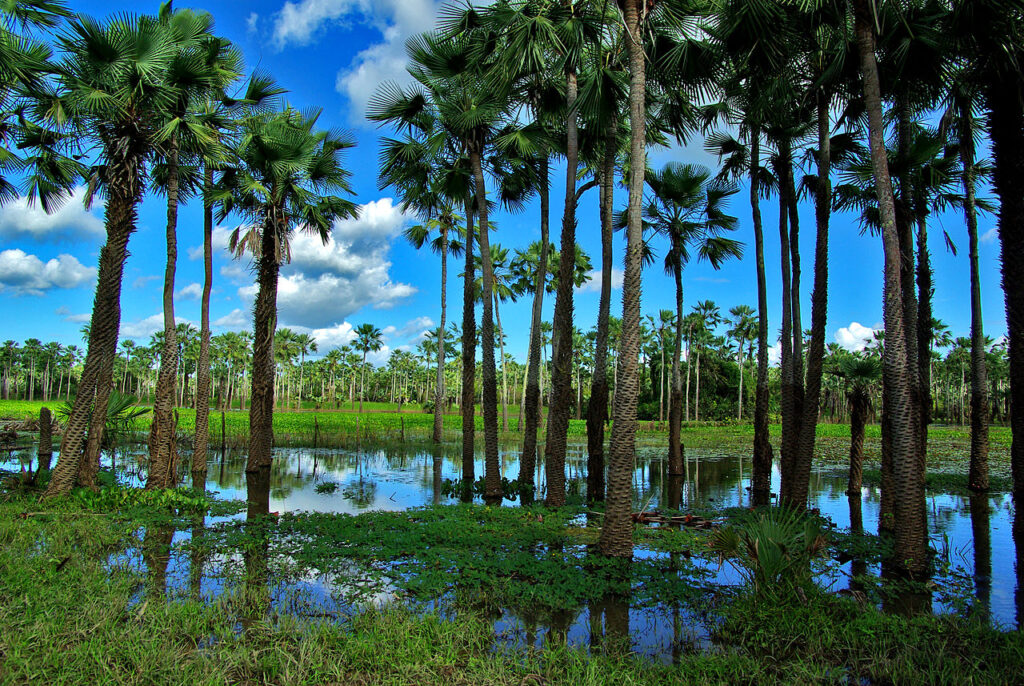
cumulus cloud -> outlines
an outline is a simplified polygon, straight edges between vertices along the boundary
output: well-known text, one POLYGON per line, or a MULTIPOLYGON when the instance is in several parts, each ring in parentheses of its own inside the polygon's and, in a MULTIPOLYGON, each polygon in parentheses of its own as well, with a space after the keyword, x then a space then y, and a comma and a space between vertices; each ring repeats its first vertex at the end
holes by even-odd
POLYGON ((175 292, 175 297, 182 300, 198 300, 202 294, 202 287, 199 283, 193 282, 183 287, 175 292))
MULTIPOLYGON (((585 293, 590 292, 599 293, 601 289, 602 270, 594 270, 587 273, 589 280, 580 287, 575 290, 579 293, 585 293)), ((611 277, 612 289, 621 289, 623 284, 624 275, 624 271, 613 267, 611 277)))
POLYGON ((836 342, 842 347, 850 351, 859 351, 864 349, 870 343, 874 340, 874 333, 880 329, 874 329, 863 325, 858 322, 853 322, 847 327, 843 327, 837 330, 835 337, 836 342))
POLYGON ((986 244, 991 243, 996 241, 998 237, 998 230, 996 226, 983 233, 979 238, 979 241, 986 244))
POLYGON ((354 327, 347 321, 328 327, 313 329, 305 332, 310 334, 316 341, 321 353, 325 353, 329 349, 335 348, 350 344, 355 340, 356 336, 354 332, 354 327))
MULTIPOLYGON (((298 231, 293 235, 290 248, 291 261, 282 267, 278 288, 278 308, 280 325, 316 329, 334 326, 363 307, 371 306, 377 309, 385 309, 418 292, 413 285, 393 281, 388 273, 391 265, 387 258, 391 240, 398 234, 407 220, 389 197, 362 206, 360 218, 336 222, 327 245, 316 236, 298 231)), ((253 303, 258 287, 250 283, 239 288, 238 293, 244 302, 253 303)))
POLYGON ((769 366, 778 366, 781 362, 782 347, 781 342, 777 342, 775 345, 768 349, 768 358, 769 366))
MULTIPOLYGON (((119 331, 121 337, 136 338, 146 338, 163 329, 163 313, 158 313, 134 322, 122 322, 119 331)), ((176 324, 190 324, 195 325, 190 320, 180 317, 175 317, 176 324)))
POLYGON ((237 307, 229 313, 213 321, 211 326, 235 330, 250 328, 251 320, 249 313, 237 307))
POLYGON ((84 266, 73 255, 63 254, 44 262, 38 257, 18 249, 9 249, 0 252, 0 292, 8 292, 18 295, 42 295, 45 291, 55 288, 70 289, 89 284, 95 277, 97 269, 84 266))
POLYGON ((104 227, 102 219, 95 213, 100 207, 98 201, 92 213, 84 208, 85 187, 78 187, 60 209, 50 214, 45 213, 40 203, 30 204, 26 198, 19 198, 0 209, 0 237, 7 239, 29 239, 39 241, 80 240, 96 239, 104 236, 104 227))
POLYGON ((91 321, 91 313, 82 313, 78 314, 74 313, 66 306, 60 306, 54 310, 54 314, 62 317, 64 321, 75 323, 83 323, 91 321))
POLYGON ((301 0, 297 2, 286 2, 275 18, 273 33, 274 44, 279 50, 291 45, 305 45, 311 43, 330 26, 344 26, 357 21, 369 24, 380 32, 380 40, 359 52, 348 66, 339 71, 336 80, 336 90, 348 98, 351 104, 350 112, 355 123, 362 123, 368 101, 380 83, 387 81, 408 82, 410 78, 406 70, 408 60, 404 48, 408 37, 433 27, 439 3, 434 0, 301 0))

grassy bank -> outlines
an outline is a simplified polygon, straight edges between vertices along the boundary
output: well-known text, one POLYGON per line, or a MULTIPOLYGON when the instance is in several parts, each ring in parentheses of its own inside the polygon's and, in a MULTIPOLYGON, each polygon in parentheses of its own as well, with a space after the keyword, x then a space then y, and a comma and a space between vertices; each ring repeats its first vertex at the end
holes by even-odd
POLYGON ((746 590, 707 586, 693 564, 707 554, 705 533, 641 529, 640 544, 669 557, 637 561, 626 572, 584 552, 597 531, 581 524, 575 512, 463 506, 357 516, 294 515, 250 531, 232 524, 191 529, 198 542, 181 541, 168 548, 164 527, 195 527, 195 521, 149 504, 112 511, 73 500, 39 503, 33 495, 5 495, 0 508, 0 638, 4 683, 105 684, 343 683, 348 684, 732 684, 885 683, 918 684, 1004 684, 1024 660, 1024 635, 1000 632, 961 617, 901 617, 824 592, 811 592, 806 603, 761 602, 746 590), (567 647, 554 629, 543 650, 502 648, 492 622, 498 607, 532 608, 543 625, 591 606, 599 595, 632 590, 634 607, 654 603, 699 607, 712 624, 713 649, 682 645, 672 654, 678 665, 663 666, 628 653, 627 626, 605 606, 605 623, 589 652, 567 647), (309 605, 270 603, 273 588, 312 567, 343 569, 345 560, 363 570, 398 561, 402 566, 399 602, 389 609, 321 613, 317 618, 299 616, 309 605), (238 558, 223 574, 223 593, 195 586, 191 565, 238 558), (455 612, 422 611, 419 601, 442 596, 453 597, 455 612))
MULTIPOLYGON (((402 442, 410 444, 425 443, 431 439, 434 416, 421 412, 369 411, 362 413, 346 411, 297 411, 281 410, 274 414, 275 444, 281 447, 352 447, 364 442, 402 442)), ((754 430, 750 423, 685 423, 681 435, 685 447, 708 456, 733 456, 750 453, 754 430)), ((967 427, 932 425, 929 429, 928 469, 936 472, 958 475, 967 474, 970 435, 967 427)), ((817 426, 816 467, 842 471, 848 465, 849 429, 847 425, 822 423, 817 426)), ((248 411, 233 411, 223 413, 211 413, 209 431, 212 446, 219 446, 222 439, 228 447, 244 447, 248 439, 248 411)), ((1009 479, 1010 428, 1005 426, 993 426, 990 431, 990 464, 995 488, 1009 479)), ((639 422, 638 448, 662 453, 667 438, 666 425, 655 422, 639 422)), ((0 401, 0 419, 26 420, 36 418, 43 402, 0 401)), ((881 452, 881 433, 878 424, 866 427, 865 456, 868 469, 879 467, 881 452)), ((445 441, 455 443, 461 439, 462 416, 447 414, 444 418, 445 441)), ((178 429, 187 437, 194 432, 195 410, 180 408, 178 429)), ((586 436, 585 420, 569 420, 570 442, 583 443, 586 436)), ((512 447, 521 440, 516 417, 510 416, 510 431, 501 433, 501 440, 512 447)), ((778 451, 782 427, 774 423, 770 428, 771 441, 778 451)), ((141 434, 148 429, 150 415, 144 415, 137 423, 141 434)), ((475 416, 478 441, 483 439, 482 416, 475 416)))

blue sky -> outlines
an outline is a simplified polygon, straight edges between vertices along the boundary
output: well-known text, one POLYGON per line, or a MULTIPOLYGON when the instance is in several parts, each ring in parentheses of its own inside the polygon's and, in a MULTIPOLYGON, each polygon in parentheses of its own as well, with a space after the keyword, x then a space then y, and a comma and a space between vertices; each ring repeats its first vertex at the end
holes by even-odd
MULTIPOLYGON (((385 330, 387 347, 377 356, 380 361, 393 349, 414 345, 439 316, 439 262, 430 252, 411 249, 399 234, 413 219, 401 215, 388 191, 376 188, 379 131, 363 117, 366 102, 383 80, 405 79, 404 41, 409 35, 431 28, 439 3, 429 0, 257 0, 245 3, 218 1, 179 3, 212 12, 219 32, 243 48, 247 66, 268 71, 288 90, 292 105, 322 107, 322 125, 347 128, 359 142, 347 159, 362 217, 335 227, 336 238, 328 247, 300 236, 293 247, 294 261, 282 271, 279 325, 313 333, 323 351, 349 341, 353 327, 367 321, 385 330)), ((0 340, 37 338, 81 345, 79 330, 91 309, 98 251, 103 239, 101 206, 85 212, 79 195, 53 216, 19 202, 0 209, 0 311, 4 316, 0 340)), ((882 259, 880 239, 861 235, 854 216, 835 215, 831 234, 828 340, 851 347, 872 328, 881 327, 882 259)), ((165 256, 163 240, 164 207, 160 198, 148 196, 141 207, 139 229, 130 242, 122 295, 122 334, 145 342, 161 323, 161 290, 165 256)), ((933 219, 930 234, 935 273, 935 315, 948 323, 956 336, 967 336, 970 324, 966 232, 961 216, 951 213, 933 219), (946 251, 941 230, 946 229, 961 250, 956 257, 946 251)), ((745 191, 734 196, 730 210, 741 219, 737 237, 748 244, 746 256, 715 271, 705 264, 691 264, 685 275, 686 309, 699 300, 712 299, 725 311, 737 304, 757 305, 751 218, 745 191)), ((251 327, 252 275, 248 265, 218 252, 211 312, 215 332, 251 327)), ((176 316, 197 324, 201 281, 201 208, 195 203, 182 207, 179 219, 176 316)), ((982 288, 986 333, 1001 337, 1005 326, 994 216, 981 218, 982 288)), ((771 328, 777 330, 780 291, 777 204, 763 202, 771 328)), ((499 228, 492 240, 514 249, 539 238, 537 203, 518 215, 498 214, 499 228)), ((807 202, 801 206, 804 325, 809 328, 814 241, 814 208, 807 202)), ((601 260, 596 190, 584 196, 579 210, 578 241, 596 264, 601 260)), ((525 360, 530 303, 523 301, 502 306, 509 352, 525 360)), ((645 274, 642 304, 645 315, 673 306, 673 284, 658 265, 645 274)), ((71 1, 72 9, 101 18, 117 12, 157 11, 158 3, 71 1)), ((597 280, 576 292, 576 326, 589 330, 597 319, 597 280)), ((651 152, 650 165, 658 167, 672 160, 714 164, 695 141, 689 146, 651 152)), ((562 208, 564 172, 552 172, 552 233, 556 243, 562 208)), ((449 269, 449 321, 461 321, 458 268, 449 269)), ((622 238, 616 235, 615 277, 621 277, 622 238)), ((615 289, 612 313, 621 316, 621 290, 615 289)), ((233 224, 228 220, 215 235, 221 245, 233 224)), ((550 319, 553 300, 545 302, 545 318, 550 319)), ((618 191, 617 206, 625 204, 625 192, 618 191)))

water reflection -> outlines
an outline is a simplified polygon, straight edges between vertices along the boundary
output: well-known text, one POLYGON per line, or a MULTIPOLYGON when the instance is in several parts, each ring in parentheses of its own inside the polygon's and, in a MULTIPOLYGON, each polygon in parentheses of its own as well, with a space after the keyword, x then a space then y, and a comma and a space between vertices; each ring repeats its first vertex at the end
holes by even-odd
MULTIPOLYGON (((461 450, 441 447, 419 452, 397 446, 377 446, 356 450, 277 449, 271 469, 247 474, 243 451, 210 454, 208 488, 227 498, 246 499, 248 541, 238 562, 244 566, 245 590, 250 617, 264 617, 274 597, 268 586, 274 561, 267 559, 268 540, 261 524, 271 513, 297 511, 356 513, 368 510, 400 510, 412 507, 456 502, 459 494, 445 495, 444 481, 464 476, 461 450), (322 485, 335 484, 333 492, 322 485)), ((932 546, 970 574, 977 609, 999 625, 1024 627, 1024 517, 1007 494, 967 496, 928 494, 928 517, 932 546)), ((671 602, 656 608, 631 608, 621 599, 610 598, 558 614, 540 616, 530 608, 488 608, 514 644, 541 645, 547 641, 611 650, 615 636, 633 650, 673 660, 702 635, 692 609, 671 602)), ((682 476, 670 476, 661 449, 639 450, 634 473, 634 506, 684 510, 745 506, 749 503, 750 469, 742 458, 687 451, 682 476)), ((141 553, 150 574, 149 592, 161 595, 176 584, 197 599, 217 588, 211 576, 219 561, 216 553, 204 558, 203 546, 192 546, 186 559, 177 561, 168 553, 175 533, 157 528, 145 533, 141 553)), ((877 531, 881 507, 878 488, 867 485, 848 498, 845 473, 818 471, 812 475, 812 504, 839 528, 858 534, 877 531)), ((889 570, 857 555, 839 563, 830 590, 863 591, 857 579, 875 574, 889 577, 889 570)), ((942 595, 917 592, 886 597, 885 609, 906 614, 948 610, 942 595)), ((567 490, 577 504, 585 502, 586 453, 582 446, 574 446, 567 457, 567 490)), ((140 485, 145 479, 145 452, 143 446, 123 450, 117 458, 123 479, 140 485)), ((31 466, 37 458, 32 450, 16 451, 3 466, 12 471, 31 466)), ((197 517, 178 537, 202 540, 209 522, 197 517)), ((506 476, 516 476, 519 451, 509 450, 499 456, 506 476)), ((303 580, 308 587, 330 599, 333 580, 303 580)), ((534 465, 539 497, 544 497, 544 467, 542 458, 534 465)), ((483 474, 483 459, 477 459, 472 472, 483 474)), ((732 580, 724 569, 717 578, 729 584, 732 580)), ((599 516, 586 515, 591 525, 600 526, 599 516)), ((677 560, 665 559, 669 575, 677 560)), ((779 475, 774 473, 771 486, 777 490, 779 475)))

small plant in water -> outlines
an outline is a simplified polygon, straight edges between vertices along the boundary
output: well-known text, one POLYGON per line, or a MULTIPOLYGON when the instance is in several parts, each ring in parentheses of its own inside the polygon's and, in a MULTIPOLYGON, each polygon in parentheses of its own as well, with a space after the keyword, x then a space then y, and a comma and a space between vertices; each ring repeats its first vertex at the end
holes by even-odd
POLYGON ((781 599, 812 583, 811 561, 823 552, 827 542, 817 521, 804 513, 781 508, 772 508, 755 514, 742 522, 715 530, 711 535, 708 545, 711 551, 719 555, 720 561, 729 561, 752 587, 755 595, 781 599))
POLYGON ((325 482, 327 481, 318 483, 315 487, 315 492, 319 494, 332 494, 338 490, 339 486, 336 482, 325 482))

